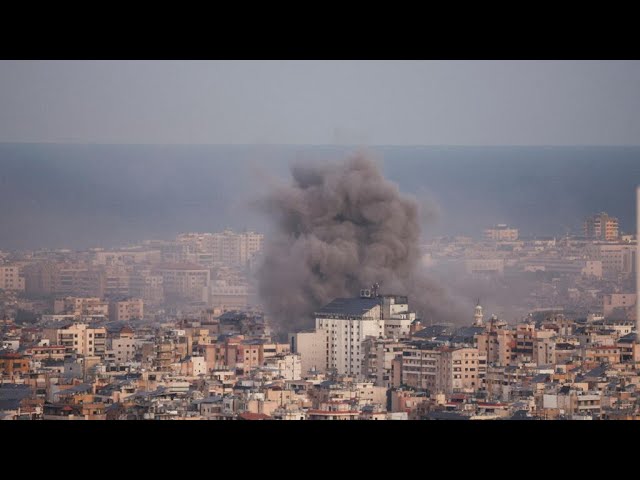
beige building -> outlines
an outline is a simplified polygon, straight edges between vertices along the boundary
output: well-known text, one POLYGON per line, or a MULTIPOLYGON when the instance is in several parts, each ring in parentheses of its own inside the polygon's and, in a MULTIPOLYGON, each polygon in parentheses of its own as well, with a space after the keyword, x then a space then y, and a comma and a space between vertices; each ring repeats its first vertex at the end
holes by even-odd
POLYGON ((424 344, 406 348, 403 350, 401 360, 402 361, 401 368, 402 384, 415 388, 429 391, 435 393, 441 390, 439 371, 441 364, 441 353, 437 346, 428 344, 424 344))
POLYGON ((556 332, 550 331, 538 330, 535 335, 533 360, 538 366, 555 365, 556 363, 556 357, 555 348, 556 342, 554 337, 556 332))
POLYGON ((68 296, 54 300, 54 314, 58 315, 63 314, 67 314, 76 316, 89 315, 99 315, 108 316, 109 312, 109 304, 98 297, 78 297, 68 296))
POLYGON ((636 294, 630 293, 612 293, 614 294, 603 295, 603 312, 605 317, 610 315, 615 311, 613 310, 617 308, 625 310, 635 306, 636 302, 636 294))
POLYGON ((60 269, 58 273, 58 278, 55 283, 57 293, 64 295, 88 297, 104 297, 106 290, 106 272, 102 269, 93 267, 89 268, 81 266, 74 266, 60 269))
POLYGON ((109 298, 113 298, 125 296, 130 296, 131 276, 131 267, 119 266, 108 266, 104 267, 105 275, 105 291, 104 295, 109 298))
POLYGON ((227 309, 246 309, 249 304, 249 299, 251 294, 249 286, 245 285, 230 285, 223 281, 216 281, 210 288, 210 294, 209 305, 213 307, 224 307, 227 309))
POLYGON ((391 339, 383 339, 370 337, 363 342, 364 355, 363 376, 373 381, 374 385, 389 388, 393 387, 393 363, 394 359, 402 357, 403 351, 406 346, 406 343, 391 339))
POLYGON ((208 291, 210 283, 210 273, 209 269, 194 264, 180 263, 161 264, 157 269, 158 274, 162 276, 164 296, 168 299, 170 298, 200 302, 208 302, 208 291))
POLYGON ((44 337, 49 339, 51 345, 60 345, 65 347, 65 353, 69 354, 73 353, 85 356, 104 356, 106 349, 106 331, 105 327, 91 328, 86 324, 82 323, 75 323, 68 326, 60 328, 50 328, 44 329, 44 337))
POLYGON ((486 356, 488 364, 493 365, 507 366, 511 364, 512 360, 515 356, 514 348, 516 344, 515 339, 515 332, 507 328, 506 323, 498 320, 494 317, 488 323, 488 328, 484 333, 477 335, 477 345, 480 355, 486 356))
POLYGON ((0 290, 4 290, 25 291, 25 278, 22 273, 21 266, 14 264, 8 265, 0 265, 0 290))
POLYGON ((426 343, 405 348, 402 354, 402 384, 419 389, 428 390, 433 393, 475 392, 483 388, 487 365, 486 355, 480 353, 477 348, 456 348, 442 347, 426 343))
POLYGON ((136 298, 129 298, 131 299, 112 301, 109 306, 109 316, 111 321, 129 321, 135 319, 144 319, 144 303, 142 299, 136 298))
POLYGON ((27 265, 23 268, 25 279, 25 289, 27 294, 42 295, 49 295, 55 292, 59 291, 59 266, 54 262, 39 262, 27 265))
POLYGON ((296 332, 290 335, 291 350, 301 355, 301 362, 302 374, 305 375, 311 370, 322 372, 326 371, 327 361, 327 333, 324 329, 319 331, 296 332))
POLYGON ((252 232, 236 233, 231 230, 226 230, 219 233, 188 233, 182 234, 177 237, 177 243, 189 246, 198 260, 196 261, 207 263, 240 266, 245 266, 261 249, 264 238, 263 234, 252 232), (205 254, 206 256, 197 257, 198 254, 205 254))
POLYGON ((134 337, 134 332, 129 326, 124 326, 117 335, 109 340, 110 356, 117 363, 124 363, 132 361, 134 359, 136 352, 136 341, 134 337))
POLYGON ((636 271, 635 270, 636 243, 611 243, 607 244, 597 243, 587 246, 587 253, 595 260, 601 261, 602 265, 602 276, 609 278, 614 278, 619 275, 627 276, 636 271))
POLYGON ((438 390, 446 394, 450 394, 456 392, 467 392, 476 391, 483 387, 483 383, 486 373, 487 363, 485 354, 480 354, 477 348, 441 348, 440 364, 438 371, 438 390))
POLYGON ((164 295, 163 276, 154 272, 148 268, 136 269, 131 275, 130 282, 130 292, 132 296, 143 299, 144 302, 150 305, 158 305, 164 302, 164 295))

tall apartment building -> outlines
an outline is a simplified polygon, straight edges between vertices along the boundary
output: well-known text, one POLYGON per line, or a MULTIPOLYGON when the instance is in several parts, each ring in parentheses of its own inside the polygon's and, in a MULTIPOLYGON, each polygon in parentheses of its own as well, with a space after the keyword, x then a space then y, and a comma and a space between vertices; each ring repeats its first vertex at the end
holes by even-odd
POLYGON ((486 355, 480 353, 477 348, 454 348, 444 347, 431 343, 423 343, 407 346, 402 353, 402 384, 416 388, 428 390, 433 393, 441 393, 450 394, 455 392, 476 391, 483 388, 487 365, 486 355))
POLYGON ((363 342, 364 356, 363 370, 361 374, 374 383, 374 385, 389 388, 393 387, 393 376, 394 360, 401 356, 407 344, 404 342, 393 339, 383 339, 370 337, 363 342))
POLYGON ((130 288, 131 267, 119 266, 108 266, 104 268, 105 274, 105 296, 111 298, 131 295, 130 288))
POLYGON ((162 278, 164 296, 200 302, 207 302, 209 296, 210 274, 210 270, 204 267, 192 264, 182 263, 161 264, 156 270, 162 278))
POLYGON ((446 394, 461 391, 475 391, 483 387, 483 383, 486 373, 487 361, 485 355, 480 353, 477 348, 442 348, 441 352, 439 374, 440 390, 446 394))
POLYGON ((440 357, 441 353, 436 344, 424 343, 422 344, 415 344, 402 350, 401 366, 402 384, 419 389, 428 390, 436 394, 440 390, 439 369, 440 357))
POLYGON ((106 274, 104 270, 97 268, 89 268, 81 266, 61 268, 58 273, 58 279, 55 284, 57 293, 64 295, 71 295, 93 297, 104 297, 106 290, 106 274))
POLYGON ((20 265, 12 264, 7 265, 0 265, 0 289, 4 290, 25 291, 25 278, 22 273, 20 265))
POLYGON ((140 298, 146 303, 152 305, 157 305, 164 302, 164 294, 163 279, 162 275, 155 273, 149 268, 141 268, 136 270, 131 274, 130 283, 130 294, 135 297, 140 298))
POLYGON ((478 348, 480 354, 486 356, 487 362, 493 365, 507 366, 511 364, 512 359, 515 358, 516 352, 513 351, 516 347, 515 335, 513 330, 508 329, 506 323, 498 320, 494 315, 490 320, 486 331, 476 336, 478 348))
POLYGON ((381 338, 398 338, 408 335, 411 323, 415 318, 415 314, 408 311, 408 300, 406 296, 389 295, 381 296, 369 290, 362 290, 359 298, 337 298, 316 313, 316 328, 314 332, 301 332, 291 335, 292 348, 302 356, 303 368, 309 368, 309 360, 313 362, 311 366, 319 371, 334 370, 339 374, 362 375, 364 370, 365 350, 363 343, 368 337, 381 338))
POLYGON ((124 326, 114 337, 110 338, 108 342, 110 349, 110 353, 113 359, 117 363, 123 363, 131 361, 134 359, 136 352, 136 341, 134 337, 134 332, 129 326, 124 326))
POLYGON ((182 234, 177 237, 177 243, 190 246, 197 258, 193 259, 199 263, 206 262, 211 262, 211 264, 220 264, 238 266, 246 266, 253 256, 261 250, 264 238, 263 234, 251 232, 236 233, 230 230, 226 230, 220 233, 188 233, 182 234), (205 256, 196 256, 199 254, 208 254, 205 256))
POLYGON ((587 218, 584 222, 584 236, 591 239, 607 241, 613 241, 618 240, 619 236, 618 225, 618 219, 610 216, 607 213, 603 212, 587 218))
POLYGON ((483 233, 483 239, 490 241, 515 241, 519 238, 519 233, 518 229, 513 228, 509 228, 506 224, 499 224, 492 227, 485 229, 483 233))
POLYGON ((57 263, 48 261, 44 261, 27 265, 23 268, 25 280, 25 289, 27 294, 34 295, 50 295, 55 292, 59 291, 59 267, 57 263))

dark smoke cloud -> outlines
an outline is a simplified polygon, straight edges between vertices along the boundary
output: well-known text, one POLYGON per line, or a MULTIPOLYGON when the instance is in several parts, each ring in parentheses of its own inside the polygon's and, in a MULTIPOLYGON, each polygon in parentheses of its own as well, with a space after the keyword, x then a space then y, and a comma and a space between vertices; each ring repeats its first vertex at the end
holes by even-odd
POLYGON ((423 209, 414 198, 400 193, 396 185, 384 178, 374 162, 365 153, 358 153, 340 163, 296 163, 291 169, 293 184, 274 187, 263 200, 260 207, 274 223, 274 228, 267 238, 264 259, 258 273, 259 294, 279 333, 306 328, 313 326, 312 313, 335 298, 356 295, 360 288, 379 282, 383 293, 409 294, 411 306, 421 314, 437 321, 450 321, 458 315, 470 315, 448 296, 442 288, 427 277, 421 266, 420 240, 423 209))

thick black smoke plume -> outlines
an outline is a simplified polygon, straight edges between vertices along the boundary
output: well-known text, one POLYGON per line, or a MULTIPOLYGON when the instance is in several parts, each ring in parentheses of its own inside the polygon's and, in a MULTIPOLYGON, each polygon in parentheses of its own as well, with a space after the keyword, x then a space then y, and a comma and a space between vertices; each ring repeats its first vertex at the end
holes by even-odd
POLYGON ((437 316, 437 320, 451 321, 455 306, 440 287, 427 278, 421 268, 420 240, 421 236, 420 207, 413 198, 400 193, 397 186, 384 178, 374 162, 361 152, 339 164, 296 164, 291 169, 293 184, 274 188, 266 197, 260 206, 276 224, 266 242, 263 263, 258 273, 259 293, 265 308, 280 333, 313 327, 312 313, 335 298, 356 295, 360 289, 379 281, 383 293, 407 294, 412 307, 424 316, 437 316))

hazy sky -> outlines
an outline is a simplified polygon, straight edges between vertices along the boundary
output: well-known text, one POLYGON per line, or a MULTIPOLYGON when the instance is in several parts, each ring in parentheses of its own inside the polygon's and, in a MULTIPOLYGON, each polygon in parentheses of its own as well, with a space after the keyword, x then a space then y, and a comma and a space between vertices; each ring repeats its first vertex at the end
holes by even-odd
POLYGON ((0 61, 0 142, 12 142, 252 144, 257 143, 307 144, 430 145, 640 145, 640 61, 214 61, 0 61))

